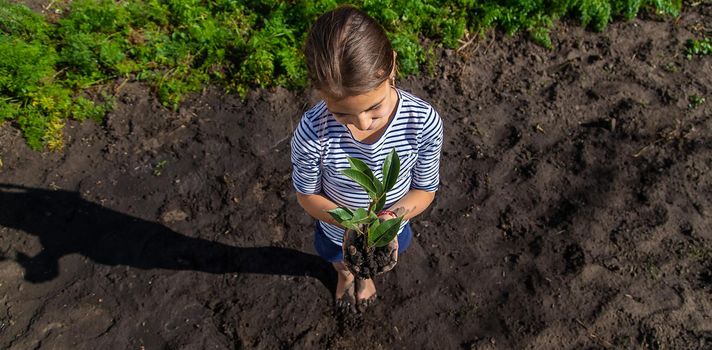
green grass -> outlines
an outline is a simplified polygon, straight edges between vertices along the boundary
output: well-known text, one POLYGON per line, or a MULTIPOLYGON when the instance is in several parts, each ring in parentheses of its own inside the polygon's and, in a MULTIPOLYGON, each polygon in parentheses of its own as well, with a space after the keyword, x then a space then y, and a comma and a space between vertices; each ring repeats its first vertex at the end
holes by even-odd
MULTIPOLYGON (((185 94, 201 90, 209 82, 244 95, 249 89, 282 86, 293 89, 307 86, 307 78, 300 47, 310 26, 320 14, 335 7, 341 1, 214 0, 210 1, 188 0, 73 0, 59 20, 51 22, 22 6, 0 0, 0 122, 7 120, 16 123, 33 149, 62 149, 62 127, 67 119, 101 119, 111 107, 111 98, 87 98, 87 89, 114 81, 118 78, 148 82, 165 107, 177 108, 185 94)), ((601 31, 614 19, 632 19, 641 11, 676 16, 681 8, 681 0, 562 0, 554 1, 532 0, 517 1, 431 0, 360 0, 353 3, 377 19, 386 29, 398 53, 400 73, 405 75, 418 73, 432 67, 433 47, 423 47, 420 40, 427 37, 434 45, 456 48, 464 37, 481 36, 493 27, 511 34, 521 31, 528 33, 532 40, 546 47, 552 48, 549 32, 557 20, 564 17, 575 18, 584 26, 601 31)))

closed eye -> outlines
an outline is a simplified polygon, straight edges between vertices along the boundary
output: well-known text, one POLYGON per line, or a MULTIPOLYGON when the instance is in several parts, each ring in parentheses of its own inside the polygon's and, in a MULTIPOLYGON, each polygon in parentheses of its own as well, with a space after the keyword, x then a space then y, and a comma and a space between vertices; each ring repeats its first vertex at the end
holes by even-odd
MULTIPOLYGON (((374 105, 364 111, 367 111, 365 112, 377 110, 381 108, 383 104, 382 102, 377 103, 379 104, 374 105)), ((331 113, 334 117, 341 118, 349 116, 349 114, 347 114, 331 112, 331 113)))

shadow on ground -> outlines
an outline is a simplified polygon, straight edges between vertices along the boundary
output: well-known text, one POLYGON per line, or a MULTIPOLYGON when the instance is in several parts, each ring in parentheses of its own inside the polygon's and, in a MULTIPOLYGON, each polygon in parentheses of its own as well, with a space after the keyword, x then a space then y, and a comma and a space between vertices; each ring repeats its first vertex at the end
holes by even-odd
POLYGON ((0 183, 0 226, 17 229, 38 237, 43 248, 40 253, 31 257, 21 252, 17 253, 16 260, 25 269, 25 280, 34 283, 49 281, 58 276, 58 260, 65 255, 78 253, 98 263, 111 266, 122 265, 143 269, 191 270, 217 274, 230 273, 247 273, 312 277, 317 279, 333 293, 337 277, 332 267, 318 256, 283 247, 235 247, 203 239, 185 236, 157 223, 144 220, 112 210, 82 199, 77 192, 39 189, 0 183))

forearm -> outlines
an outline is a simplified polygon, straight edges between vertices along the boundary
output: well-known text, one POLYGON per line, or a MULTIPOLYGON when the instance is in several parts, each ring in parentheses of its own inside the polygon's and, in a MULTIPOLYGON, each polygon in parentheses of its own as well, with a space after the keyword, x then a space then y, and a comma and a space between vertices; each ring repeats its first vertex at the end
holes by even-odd
POLYGON ((311 194, 309 195, 297 193, 297 200, 300 205, 308 214, 316 219, 333 225, 340 226, 331 216, 327 211, 337 208, 338 205, 322 194, 311 194))
POLYGON ((406 221, 422 213, 426 209, 427 209, 434 199, 435 195, 435 192, 429 192, 417 189, 411 189, 406 195, 388 209, 394 212, 399 216, 403 216, 406 221))

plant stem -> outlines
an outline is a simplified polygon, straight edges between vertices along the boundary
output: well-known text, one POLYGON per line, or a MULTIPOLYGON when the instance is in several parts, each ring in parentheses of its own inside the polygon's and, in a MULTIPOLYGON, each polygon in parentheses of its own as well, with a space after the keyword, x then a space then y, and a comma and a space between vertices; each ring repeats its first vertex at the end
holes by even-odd
MULTIPOLYGON (((364 236, 363 250, 364 252, 368 251, 368 232, 370 224, 364 224, 362 227, 365 233, 364 236)), ((380 196, 378 199, 370 201, 368 207, 368 215, 370 216, 371 211, 372 213, 373 208, 376 204, 380 198, 380 196)))

